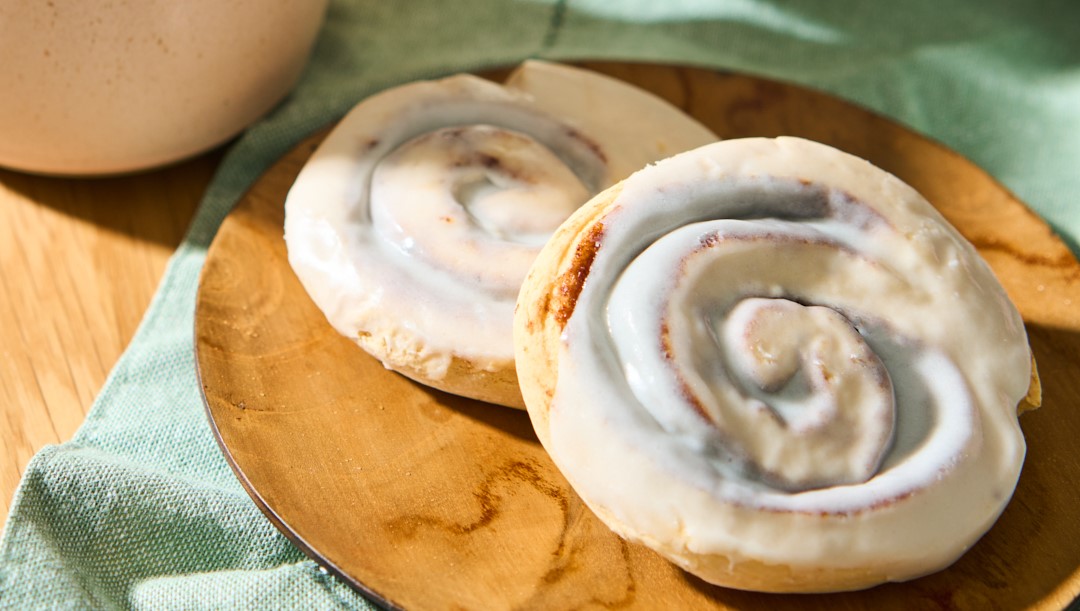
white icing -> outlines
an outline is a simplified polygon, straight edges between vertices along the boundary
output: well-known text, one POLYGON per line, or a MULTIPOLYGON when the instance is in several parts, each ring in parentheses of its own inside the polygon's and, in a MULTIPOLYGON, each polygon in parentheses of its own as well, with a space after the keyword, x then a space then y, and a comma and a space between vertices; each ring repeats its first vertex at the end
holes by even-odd
POLYGON ((415 265, 423 273, 436 270, 504 301, 515 299, 524 276, 546 238, 589 196, 589 190, 552 152, 528 136, 484 125, 448 128, 418 136, 385 157, 373 173, 370 202, 374 234, 400 251, 402 266, 415 265))
POLYGON ((891 580, 906 580, 947 566, 987 530, 1005 506, 1018 477, 1025 449, 1014 409, 1029 387, 1031 360, 1021 318, 975 250, 913 189, 864 161, 819 144, 791 138, 724 141, 670 158, 629 177, 602 219, 603 234, 575 308, 563 331, 547 449, 583 499, 625 535, 666 547, 809 569, 869 568, 891 580), (820 428, 840 427, 838 439, 815 437, 820 428))
POLYGON ((502 86, 468 75, 405 85, 370 97, 351 111, 324 141, 300 173, 286 200, 285 236, 290 263, 310 296, 340 333, 355 339, 390 367, 413 368, 432 380, 442 378, 455 355, 480 370, 493 371, 512 366, 512 320, 515 297, 531 262, 552 231, 588 197, 653 160, 715 140, 708 130, 658 98, 618 81, 581 70, 529 61, 502 86))

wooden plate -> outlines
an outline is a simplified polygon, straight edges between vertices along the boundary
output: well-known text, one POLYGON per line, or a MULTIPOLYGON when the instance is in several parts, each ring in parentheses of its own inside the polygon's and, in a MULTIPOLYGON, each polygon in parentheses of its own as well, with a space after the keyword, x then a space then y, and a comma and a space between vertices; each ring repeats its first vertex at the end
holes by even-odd
POLYGON ((1030 449, 1016 494, 996 526, 954 566, 943 572, 904 584, 892 584, 857 593, 811 596, 762 595, 713 587, 685 574, 646 549, 620 541, 585 508, 540 448, 525 414, 431 391, 388 371, 330 328, 303 290, 288 265, 282 238, 283 199, 300 168, 326 132, 310 138, 267 171, 224 222, 209 252, 198 291, 196 323, 197 361, 208 412, 224 453, 251 496, 278 528, 314 559, 383 606, 411 608, 750 608, 851 609, 1062 608, 1080 592, 1080 457, 1080 265, 1043 222, 988 175, 957 154, 894 123, 826 95, 752 77, 695 69, 619 63, 584 64, 658 93, 705 123, 723 137, 797 135, 824 142, 868 159, 918 188, 982 251, 1023 313, 1045 385, 1044 406, 1021 419, 1030 449))

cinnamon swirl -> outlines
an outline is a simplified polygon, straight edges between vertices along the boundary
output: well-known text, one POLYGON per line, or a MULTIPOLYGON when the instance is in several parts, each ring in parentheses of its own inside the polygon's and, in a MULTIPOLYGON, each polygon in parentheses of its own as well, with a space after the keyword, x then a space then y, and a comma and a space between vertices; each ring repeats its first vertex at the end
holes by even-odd
POLYGON ((971 245, 911 187, 865 161, 821 144, 793 138, 722 141, 661 161, 600 194, 563 224, 536 260, 522 288, 514 324, 519 381, 541 443, 586 503, 618 534, 648 545, 692 573, 719 585, 760 591, 811 592, 858 589, 919 576, 950 565, 992 525, 1012 495, 1026 450, 1016 412, 1032 381, 1032 365, 1023 321, 990 270, 971 245))
POLYGON ((659 98, 619 81, 580 69, 528 61, 503 86, 469 75, 403 85, 368 98, 355 107, 329 135, 302 170, 287 197, 285 231, 289 261, 311 298, 338 330, 393 369, 423 383, 455 394, 522 408, 513 362, 512 325, 514 301, 529 265, 552 231, 592 195, 650 162, 716 140, 708 130, 659 98))

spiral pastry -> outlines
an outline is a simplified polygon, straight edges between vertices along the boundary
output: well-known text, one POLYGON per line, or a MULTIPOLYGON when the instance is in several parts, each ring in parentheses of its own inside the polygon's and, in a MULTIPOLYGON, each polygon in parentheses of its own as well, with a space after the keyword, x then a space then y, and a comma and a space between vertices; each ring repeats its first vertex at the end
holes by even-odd
POLYGON ((825 145, 794 138, 732 140, 711 144, 650 166, 594 198, 559 229, 535 262, 520 294, 515 326, 518 371, 526 404, 540 440, 583 500, 618 534, 650 546, 694 574, 716 584, 760 591, 836 591, 913 578, 949 565, 990 527, 1011 497, 1026 449, 1016 412, 1033 379, 1029 348, 1021 317, 976 251, 920 195, 892 175, 825 145))
POLYGON ((512 323, 514 304, 522 281, 536 254, 555 228, 590 197, 648 163, 715 140, 716 136, 669 104, 635 87, 583 70, 540 62, 527 62, 502 86, 468 75, 404 85, 373 96, 356 106, 326 139, 300 173, 286 200, 285 238, 290 263, 307 291, 333 326, 391 368, 421 382, 453 393, 501 404, 523 407, 513 364, 512 323))

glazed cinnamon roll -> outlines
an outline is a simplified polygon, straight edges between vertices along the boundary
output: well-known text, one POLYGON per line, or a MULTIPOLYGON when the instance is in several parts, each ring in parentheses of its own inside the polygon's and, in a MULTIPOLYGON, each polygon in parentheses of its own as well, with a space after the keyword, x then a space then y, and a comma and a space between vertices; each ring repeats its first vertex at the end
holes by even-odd
POLYGON ((861 159, 804 139, 737 139, 711 144, 650 166, 594 198, 561 227, 537 259, 521 290, 515 322, 516 361, 527 407, 541 442, 584 501, 618 534, 650 546, 682 567, 715 584, 759 591, 812 592, 856 589, 913 578, 948 566, 990 527, 1011 497, 1026 449, 1016 412, 1032 381, 1032 365, 1023 321, 990 270, 973 248, 913 188, 861 159))
POLYGON ((285 238, 290 263, 309 294, 333 326, 391 368, 425 384, 460 395, 521 408, 522 404, 513 363, 512 312, 521 282, 537 252, 555 228, 590 197, 648 163, 715 140, 710 131, 659 98, 624 83, 583 70, 539 62, 527 62, 503 86, 465 74, 437 81, 410 83, 361 101, 333 130, 300 173, 286 200, 285 238))

